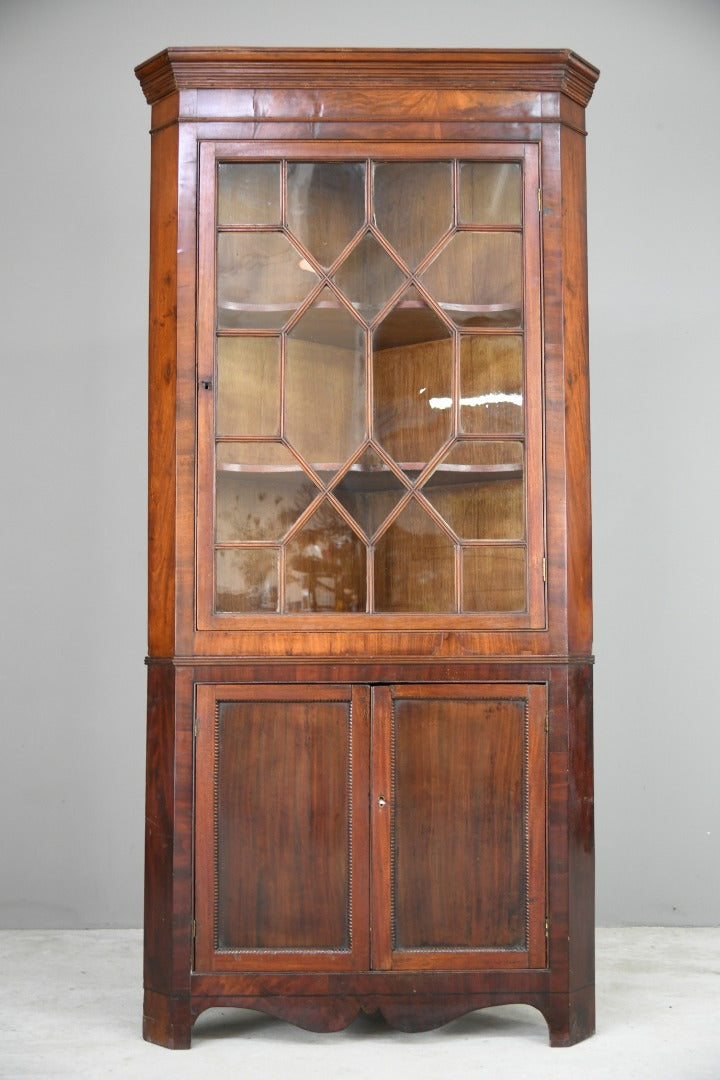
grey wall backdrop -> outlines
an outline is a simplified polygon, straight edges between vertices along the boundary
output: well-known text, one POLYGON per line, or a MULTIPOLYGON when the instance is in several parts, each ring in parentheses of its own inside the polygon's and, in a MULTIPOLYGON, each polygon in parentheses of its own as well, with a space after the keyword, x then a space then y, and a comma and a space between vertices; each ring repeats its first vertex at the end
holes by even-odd
POLYGON ((718 611, 718 401, 720 397, 718 167, 720 5, 712 0, 516 0, 511 4, 473 0, 365 0, 361 3, 283 0, 253 5, 221 0, 3 0, 0 10, 0 76, 2 104, 0 339, 2 343, 2 587, 0 807, 3 842, 0 879, 0 925, 7 927, 131 927, 141 923, 144 754, 146 337, 150 116, 132 67, 169 44, 571 47, 603 70, 588 116, 593 472, 595 537, 598 914, 600 923, 716 924, 720 916, 720 821, 717 773, 720 726, 715 670, 720 654, 718 611))

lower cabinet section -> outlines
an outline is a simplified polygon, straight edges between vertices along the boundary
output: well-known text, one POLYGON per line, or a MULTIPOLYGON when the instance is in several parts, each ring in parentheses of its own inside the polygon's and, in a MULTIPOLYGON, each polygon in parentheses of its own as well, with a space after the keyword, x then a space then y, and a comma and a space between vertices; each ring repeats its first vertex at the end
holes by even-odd
POLYGON ((203 685, 197 687, 195 773, 195 972, 542 969, 546 962, 546 689, 544 685, 470 684, 462 686, 426 684, 397 686, 203 685))
POLYGON ((192 1022, 204 1010, 213 1006, 253 1008, 319 1032, 343 1028, 361 1011, 381 1011, 390 1024, 407 1031, 433 1028, 476 1008, 522 1002, 536 1006, 547 1019, 552 1045, 571 1045, 594 1031, 591 667, 578 664, 477 665, 468 681, 465 667, 445 665, 445 681, 346 681, 353 668, 338 664, 324 681, 298 667, 177 665, 167 662, 149 667, 147 858, 145 933, 145 1037, 168 1047, 189 1047, 192 1022))

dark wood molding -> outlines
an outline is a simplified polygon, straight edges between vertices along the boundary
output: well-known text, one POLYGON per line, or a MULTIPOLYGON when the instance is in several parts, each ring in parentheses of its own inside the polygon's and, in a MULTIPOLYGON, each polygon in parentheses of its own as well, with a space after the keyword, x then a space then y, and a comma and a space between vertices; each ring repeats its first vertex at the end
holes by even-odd
MULTIPOLYGON (((551 1046, 570 1046, 585 1037, 588 1009, 588 992, 577 992, 569 997, 570 1005, 561 996, 543 992, 443 992, 436 990, 430 995, 417 993, 412 989, 402 993, 394 993, 384 987, 365 994, 300 993, 296 996, 279 994, 260 996, 245 996, 240 993, 224 996, 194 996, 192 1000, 192 1020, 208 1008, 231 1007, 254 1010, 291 1023, 305 1030, 322 1033, 344 1030, 362 1013, 369 1015, 380 1013, 390 1026, 403 1032, 416 1033, 435 1029, 476 1010, 501 1005, 527 1004, 535 1008, 542 1014, 548 1025, 551 1046)), ((173 1047, 181 1048, 189 1045, 189 1035, 183 1041, 183 1034, 172 1029, 173 1047)))
POLYGON ((281 88, 305 87, 308 83, 324 87, 428 86, 496 90, 527 90, 560 92, 584 107, 589 101, 599 73, 595 67, 570 50, 384 49, 355 49, 187 48, 175 47, 164 50, 137 67, 135 71, 150 105, 176 90, 274 87, 281 88))
MULTIPOLYGON (((145 658, 146 665, 171 665, 178 668, 195 668, 199 673, 210 668, 242 667, 243 670, 255 672, 262 669, 272 672, 273 677, 283 678, 279 673, 286 670, 296 671, 304 669, 312 673, 311 678, 320 678, 322 672, 345 670, 349 675, 340 677, 340 681, 353 681, 358 671, 377 668, 379 661, 361 657, 296 656, 291 659, 259 656, 230 656, 218 654, 197 656, 157 656, 145 658)), ((494 654, 490 657, 480 655, 464 659, 455 657, 430 659, 424 656, 383 655, 381 663, 383 669, 415 671, 419 665, 428 673, 435 671, 442 680, 449 672, 466 673, 468 678, 475 679, 473 672, 510 666, 535 669, 551 665, 577 665, 594 664, 595 658, 591 655, 556 655, 546 654, 530 655, 494 654)), ((411 682, 417 676, 407 674, 411 682)), ((337 682, 338 676, 334 674, 333 679, 337 682)), ((399 680, 393 675, 393 681, 399 680)))

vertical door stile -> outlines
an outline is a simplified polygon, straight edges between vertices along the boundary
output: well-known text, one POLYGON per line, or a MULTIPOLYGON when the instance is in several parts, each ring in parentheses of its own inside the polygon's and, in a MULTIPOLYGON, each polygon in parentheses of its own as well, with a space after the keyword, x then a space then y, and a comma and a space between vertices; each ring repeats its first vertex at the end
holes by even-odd
POLYGON ((351 791, 351 815, 349 845, 351 858, 350 877, 351 929, 352 950, 355 968, 367 968, 371 967, 371 947, 370 932, 371 906, 369 866, 371 862, 370 787, 371 753, 371 693, 368 685, 354 685, 351 689, 351 744, 348 768, 349 774, 348 781, 351 791))
POLYGON ((528 964, 532 967, 544 967, 547 961, 547 944, 545 918, 547 902, 546 860, 547 796, 547 745, 548 735, 546 725, 548 709, 547 686, 543 684, 535 684, 528 687, 528 760, 527 764, 528 818, 528 869, 528 964))
POLYGON ((391 826, 393 807, 392 772, 392 694, 388 686, 376 686, 372 689, 370 813, 371 843, 371 966, 375 969, 388 969, 391 965, 392 943, 392 835, 391 826))
POLYGON ((213 144, 205 143, 200 146, 199 198, 201 210, 198 217, 197 360, 197 520, 199 557, 196 568, 197 607, 199 626, 204 626, 207 614, 214 606, 215 557, 214 552, 215 455, 215 403, 217 391, 215 368, 216 339, 215 335, 216 221, 216 159, 213 144))
POLYGON ((200 684, 196 689, 195 715, 197 720, 197 734, 195 740, 195 769, 194 773, 195 805, 195 883, 194 916, 196 935, 194 942, 194 967, 197 972, 210 969, 215 936, 214 889, 203 888, 202 884, 212 880, 214 873, 215 851, 214 842, 197 842, 198 836, 205 839, 214 837, 215 795, 215 736, 216 716, 214 687, 200 684))

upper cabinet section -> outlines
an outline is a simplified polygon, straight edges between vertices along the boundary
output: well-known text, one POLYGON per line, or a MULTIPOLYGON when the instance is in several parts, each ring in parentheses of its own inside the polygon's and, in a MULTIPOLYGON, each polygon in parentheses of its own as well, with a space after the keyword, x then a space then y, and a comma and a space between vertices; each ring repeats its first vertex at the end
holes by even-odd
POLYGON ((136 69, 152 112, 150 530, 150 655, 564 655, 589 651, 589 476, 584 198, 584 114, 598 71, 566 50, 290 50, 169 48, 136 69))

